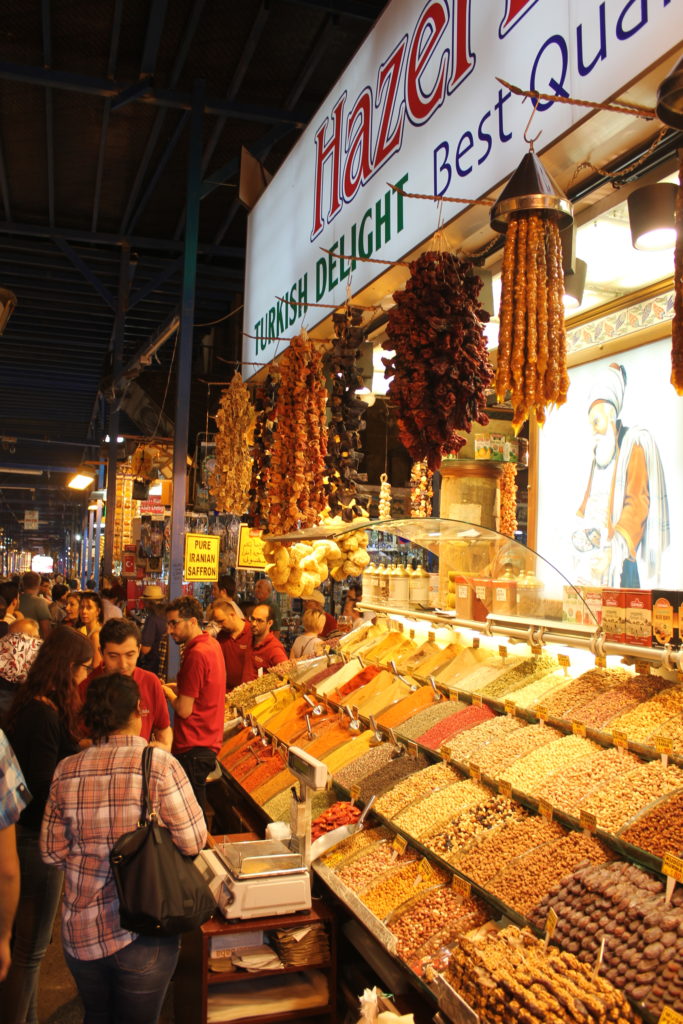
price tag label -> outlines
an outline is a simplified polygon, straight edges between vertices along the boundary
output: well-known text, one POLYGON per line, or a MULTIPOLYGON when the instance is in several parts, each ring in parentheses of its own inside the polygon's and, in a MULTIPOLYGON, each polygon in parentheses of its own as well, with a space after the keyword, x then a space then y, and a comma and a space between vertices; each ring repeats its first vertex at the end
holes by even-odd
POLYGON ((396 624, 395 622, 395 628, 401 633, 405 632, 404 631, 404 624, 401 622, 397 622, 396 624))
POLYGON ((461 895, 467 899, 471 896, 471 883, 467 880, 458 875, 454 874, 452 877, 451 886, 461 895))
POLYGON ((508 649, 506 645, 499 645, 498 650, 499 655, 504 661, 508 656, 508 649))
POLYGON ((408 755, 417 758, 419 754, 418 747, 416 742, 408 742, 406 747, 408 755))
POLYGON ((671 756, 673 752, 673 743, 672 738, 660 735, 660 736, 655 737, 654 743, 655 749, 658 754, 671 756))
POLYGON ((483 699, 481 694, 473 694, 472 701, 473 705, 481 707, 483 704, 483 699))
POLYGON ((419 863, 419 873, 426 884, 434 881, 435 877, 433 866, 424 856, 419 863))
POLYGON ((571 666, 571 661, 569 656, 565 654, 558 654, 558 663, 562 668, 567 669, 571 666))
POLYGON ((650 675, 652 667, 650 663, 646 661, 635 661, 635 670, 636 674, 641 675, 650 675))
POLYGON ((622 731, 612 731, 612 741, 615 747, 623 749, 628 749, 628 737, 626 733, 622 731))
POLYGON ((542 646, 538 644, 530 644, 531 651, 532 655, 537 656, 541 655, 543 650, 542 646))
POLYGON ((476 650, 477 649, 479 648, 480 644, 480 638, 478 637, 474 637, 472 641, 472 648, 476 650))
POLYGON ((683 859, 671 853, 666 853, 662 859, 662 872, 669 877, 674 879, 679 883, 683 883, 683 859))
POLYGON ((544 705, 540 704, 535 707, 535 713, 538 718, 541 722, 546 722, 549 716, 548 708, 544 705))
POLYGON ((515 716, 517 709, 517 707, 514 701, 507 699, 509 700, 505 700, 504 705, 505 711, 507 715, 515 716))
POLYGON ((498 791, 500 795, 508 799, 512 799, 512 786, 510 782, 503 780, 498 780, 498 791))
POLYGON ((392 842, 392 848, 399 856, 403 854, 407 847, 407 841, 405 837, 396 834, 392 842))
POLYGON ((435 632, 433 631, 429 631, 427 635, 428 642, 430 643, 434 643, 436 638, 435 636, 435 632))
POLYGON ((586 736, 586 726, 584 723, 573 721, 572 724, 572 733, 577 736, 585 738, 586 736))
POLYGON ((469 770, 470 768, 470 774, 473 780, 480 782, 482 774, 481 768, 477 765, 470 763, 469 770))
POLYGON ((595 667, 601 669, 605 669, 607 666, 607 661, 605 656, 595 656, 595 667))
POLYGON ((359 799, 360 795, 360 786, 357 784, 353 784, 350 788, 351 803, 353 804, 359 799))
POLYGON ((444 743, 439 749, 439 755, 444 761, 448 761, 450 756, 448 749, 444 743))
POLYGON ((415 638, 415 631, 414 629, 410 629, 409 632, 409 636, 411 640, 414 640, 415 638))
POLYGON ((596 832, 597 824, 596 814, 581 810, 579 819, 581 828, 588 832, 592 833, 596 832))
POLYGON ((658 1024, 683 1024, 683 1014, 681 1014, 669 1007, 665 1007, 662 1012, 658 1020, 658 1024))
POLYGON ((545 932, 548 937, 552 938, 555 932, 558 921, 558 916, 554 909, 551 908, 548 913, 545 926, 545 932))
POLYGON ((548 801, 544 799, 539 799, 538 804, 538 812, 541 817, 548 821, 552 821, 553 819, 554 810, 552 804, 548 801))

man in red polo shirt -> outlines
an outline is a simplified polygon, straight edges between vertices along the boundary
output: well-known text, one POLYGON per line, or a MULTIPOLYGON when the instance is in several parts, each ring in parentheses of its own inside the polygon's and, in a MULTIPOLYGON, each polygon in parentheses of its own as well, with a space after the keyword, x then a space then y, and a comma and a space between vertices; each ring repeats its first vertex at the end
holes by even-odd
POLYGON ((250 650, 245 654, 244 671, 244 681, 248 681, 257 677, 260 669, 265 670, 289 659, 281 641, 271 632, 274 620, 274 612, 272 606, 266 603, 255 605, 252 611, 250 618, 252 634, 252 642, 250 650))
POLYGON ((101 665, 90 673, 80 686, 81 696, 84 700, 90 682, 98 676, 119 673, 133 677, 140 691, 140 712, 142 719, 141 736, 154 745, 170 751, 172 738, 168 708, 161 682, 155 674, 137 667, 141 643, 140 631, 135 623, 125 618, 110 618, 103 626, 100 632, 100 642, 103 659, 101 665))
POLYGON ((212 620, 220 628, 216 638, 222 650, 226 668, 226 688, 228 693, 243 681, 245 658, 251 647, 251 639, 252 633, 250 624, 242 617, 236 605, 230 600, 219 599, 214 601, 211 607, 212 620))
POLYGON ((203 611, 198 601, 192 597, 186 596, 175 599, 166 608, 167 627, 170 635, 178 645, 184 644, 181 666, 177 678, 177 692, 165 685, 164 690, 174 709, 173 741, 172 752, 183 766, 199 804, 204 811, 206 807, 206 779, 215 767, 217 753, 223 741, 226 682, 226 670, 222 651, 216 639, 202 631, 203 611))

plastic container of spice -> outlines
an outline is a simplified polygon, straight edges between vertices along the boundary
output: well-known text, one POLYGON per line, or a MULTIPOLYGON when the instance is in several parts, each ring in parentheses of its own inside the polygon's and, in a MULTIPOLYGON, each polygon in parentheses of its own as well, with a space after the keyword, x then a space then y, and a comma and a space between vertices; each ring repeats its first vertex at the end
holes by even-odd
POLYGON ((492 601, 491 610, 494 613, 505 614, 515 614, 517 606, 517 585, 515 577, 509 569, 501 578, 492 581, 492 601))

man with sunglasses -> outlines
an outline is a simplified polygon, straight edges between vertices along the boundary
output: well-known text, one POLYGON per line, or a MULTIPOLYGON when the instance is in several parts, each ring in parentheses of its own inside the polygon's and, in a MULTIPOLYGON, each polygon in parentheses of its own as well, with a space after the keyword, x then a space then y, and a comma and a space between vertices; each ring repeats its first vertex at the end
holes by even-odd
POLYGON ((165 685, 164 690, 174 709, 173 740, 172 752, 183 766, 199 804, 206 811, 206 779, 215 767, 217 753, 223 741, 226 682, 225 662, 220 646, 214 637, 202 632, 203 611, 198 601, 194 597, 184 596, 174 600, 166 607, 167 632, 178 645, 184 645, 181 664, 177 677, 176 691, 165 685))
POLYGON ((243 681, 248 681, 257 677, 261 668, 265 672, 271 667, 287 660, 287 654, 282 644, 272 631, 274 619, 274 611, 269 603, 256 604, 251 612, 250 619, 252 638, 251 648, 245 654, 243 681))

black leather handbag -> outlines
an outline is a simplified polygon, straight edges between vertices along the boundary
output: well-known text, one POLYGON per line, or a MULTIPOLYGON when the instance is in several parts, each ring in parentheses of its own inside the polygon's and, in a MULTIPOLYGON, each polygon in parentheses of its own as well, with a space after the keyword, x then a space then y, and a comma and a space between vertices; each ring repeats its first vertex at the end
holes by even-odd
POLYGON ((209 918, 216 909, 215 901, 206 882, 190 857, 183 854, 175 845, 168 829, 160 825, 152 808, 149 795, 149 780, 154 747, 146 746, 142 759, 142 806, 141 819, 136 829, 121 836, 110 851, 110 862, 120 904, 120 922, 122 928, 146 936, 179 934, 197 928, 209 918))

